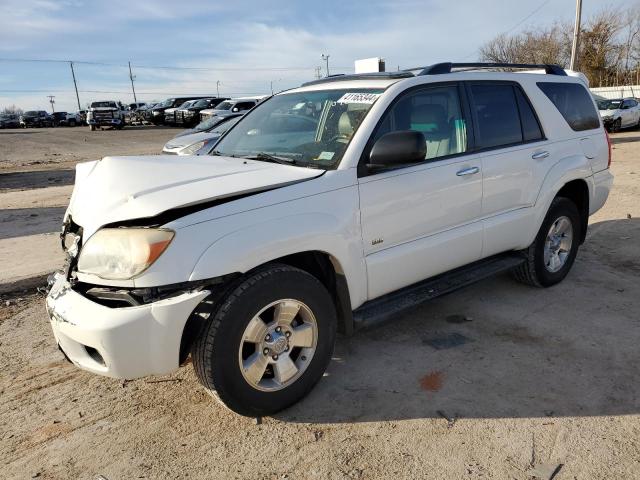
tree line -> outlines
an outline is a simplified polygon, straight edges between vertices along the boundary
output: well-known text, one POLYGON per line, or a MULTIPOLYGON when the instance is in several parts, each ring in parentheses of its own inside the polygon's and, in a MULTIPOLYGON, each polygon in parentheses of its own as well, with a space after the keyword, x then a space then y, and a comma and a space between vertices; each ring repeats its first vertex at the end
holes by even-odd
MULTIPOLYGON (((635 6, 624 9, 605 9, 583 20, 580 35, 576 70, 583 72, 588 78, 591 87, 615 86, 640 83, 640 7, 635 6)), ((558 64, 568 69, 570 62, 574 26, 572 22, 557 22, 548 27, 529 28, 517 34, 511 35, 501 34, 482 46, 479 51, 480 60, 490 62, 558 64)))

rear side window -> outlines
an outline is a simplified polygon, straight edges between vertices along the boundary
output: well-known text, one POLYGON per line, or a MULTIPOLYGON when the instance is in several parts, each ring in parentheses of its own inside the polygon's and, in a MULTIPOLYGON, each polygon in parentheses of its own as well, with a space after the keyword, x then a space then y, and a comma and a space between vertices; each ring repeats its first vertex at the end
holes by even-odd
POLYGON ((523 137, 524 142, 536 141, 544 138, 536 116, 528 100, 523 93, 520 88, 514 87, 520 115, 523 137))
POLYGON ((509 84, 496 84, 484 83, 470 85, 473 101, 473 108, 478 129, 477 147, 483 149, 511 145, 523 142, 523 133, 521 127, 518 106, 513 86, 509 84))
POLYGON ((595 109, 590 95, 582 85, 575 83, 538 82, 537 85, 552 102, 570 126, 575 131, 581 131, 599 128, 600 124, 598 114, 595 109))

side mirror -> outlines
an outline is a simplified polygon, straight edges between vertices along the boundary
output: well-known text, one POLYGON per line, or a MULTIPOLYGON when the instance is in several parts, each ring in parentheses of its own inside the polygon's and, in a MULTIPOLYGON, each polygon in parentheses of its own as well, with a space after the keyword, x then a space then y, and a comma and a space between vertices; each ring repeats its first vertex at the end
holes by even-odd
POLYGON ((372 149, 369 156, 369 164, 366 166, 371 170, 375 170, 400 166, 423 161, 427 153, 425 137, 421 132, 410 130, 387 133, 377 140, 372 149))

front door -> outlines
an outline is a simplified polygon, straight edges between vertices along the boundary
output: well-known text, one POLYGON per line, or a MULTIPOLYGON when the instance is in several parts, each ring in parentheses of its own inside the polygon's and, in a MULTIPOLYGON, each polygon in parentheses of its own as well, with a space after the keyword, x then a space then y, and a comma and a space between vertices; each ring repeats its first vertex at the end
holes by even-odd
MULTIPOLYGON (((477 260, 481 257, 482 227, 480 220, 482 193, 482 166, 478 155, 467 155, 467 125, 461 104, 460 85, 450 83, 442 85, 431 85, 403 93, 384 115, 373 135, 373 141, 392 131, 415 130, 424 134, 427 150, 423 163, 388 171, 365 174, 359 178, 359 184, 362 230, 368 279, 368 300, 424 279, 477 260)), ((368 149, 363 157, 368 157, 368 149)))

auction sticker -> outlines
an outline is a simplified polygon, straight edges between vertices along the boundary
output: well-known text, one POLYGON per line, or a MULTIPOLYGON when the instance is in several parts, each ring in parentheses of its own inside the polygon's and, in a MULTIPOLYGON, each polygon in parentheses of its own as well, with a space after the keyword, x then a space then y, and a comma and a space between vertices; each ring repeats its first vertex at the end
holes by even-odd
POLYGON ((382 94, 378 93, 358 93, 354 92, 352 93, 345 93, 341 98, 337 100, 337 103, 342 104, 373 104, 378 98, 382 94))

